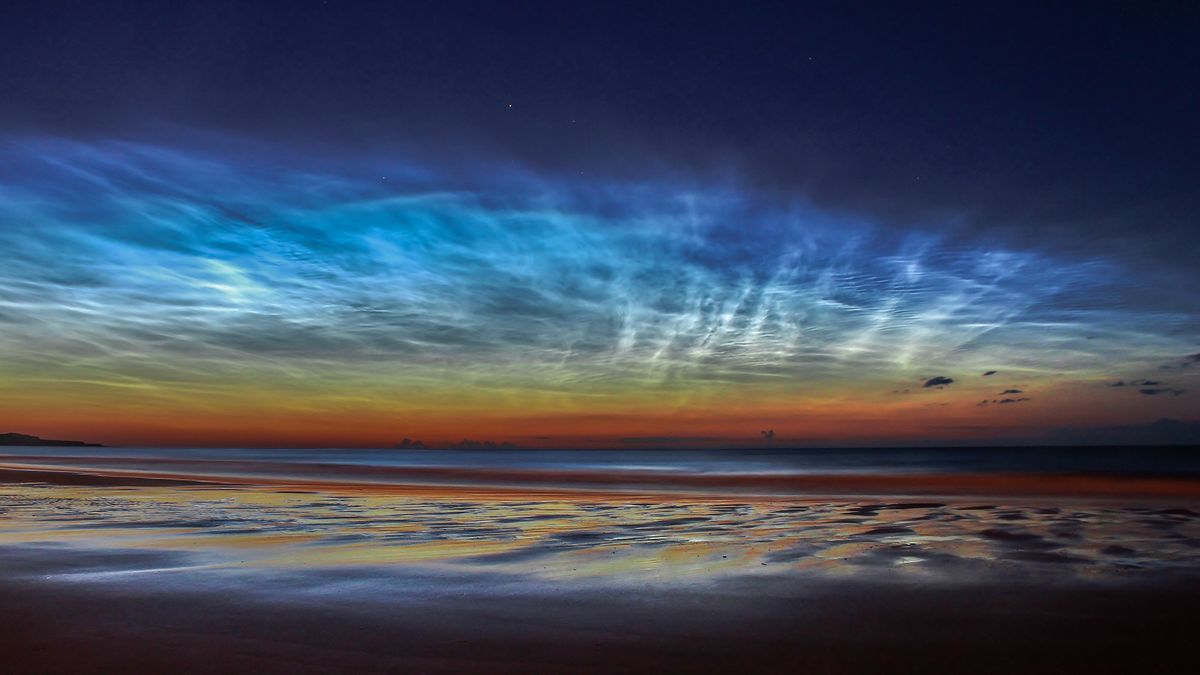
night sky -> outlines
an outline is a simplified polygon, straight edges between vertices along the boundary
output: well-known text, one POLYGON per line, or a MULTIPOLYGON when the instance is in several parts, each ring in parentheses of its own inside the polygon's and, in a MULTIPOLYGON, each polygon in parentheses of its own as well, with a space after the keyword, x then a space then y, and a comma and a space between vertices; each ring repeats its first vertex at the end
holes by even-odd
POLYGON ((772 429, 775 445, 1096 441, 1111 427, 1122 440, 1200 418, 1200 8, 1190 3, 948 5, 749 3, 316 2, 9 2, 0 21, 0 423, 1 429, 116 444, 389 445, 406 436, 437 445, 471 437, 534 446, 758 446, 772 429))

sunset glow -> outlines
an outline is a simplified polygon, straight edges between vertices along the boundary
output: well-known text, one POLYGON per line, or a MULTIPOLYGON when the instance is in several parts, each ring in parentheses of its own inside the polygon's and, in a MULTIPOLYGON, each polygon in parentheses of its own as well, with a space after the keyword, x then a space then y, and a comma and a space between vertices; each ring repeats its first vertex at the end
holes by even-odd
POLYGON ((755 191, 740 182, 584 180, 481 167, 465 176, 391 157, 340 160, 332 168, 286 162, 281 149, 200 148, 11 137, 0 148, 0 244, 9 254, 0 274, 0 397, 7 415, 43 435, 142 445, 387 446, 406 436, 438 445, 476 437, 530 446, 756 445, 770 428, 777 443, 892 443, 989 438, 1051 440, 1064 429, 1143 424, 1195 410, 1197 304, 1186 283, 1153 291, 1120 256, 1024 245, 962 231, 958 219, 900 224, 755 191))

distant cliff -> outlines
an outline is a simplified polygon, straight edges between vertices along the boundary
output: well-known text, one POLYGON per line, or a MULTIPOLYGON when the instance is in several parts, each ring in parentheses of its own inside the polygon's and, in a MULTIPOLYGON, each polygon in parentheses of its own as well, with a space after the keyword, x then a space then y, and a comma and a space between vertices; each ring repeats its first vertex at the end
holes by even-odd
POLYGON ((100 444, 88 443, 78 441, 45 439, 35 436, 17 433, 5 433, 0 435, 0 446, 59 446, 82 447, 104 447, 100 444))

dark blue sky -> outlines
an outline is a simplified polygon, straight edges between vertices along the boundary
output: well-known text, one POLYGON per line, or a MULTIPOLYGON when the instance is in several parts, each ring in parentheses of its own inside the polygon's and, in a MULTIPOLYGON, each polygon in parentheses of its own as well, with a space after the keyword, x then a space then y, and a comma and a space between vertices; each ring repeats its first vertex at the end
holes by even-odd
POLYGON ((103 440, 169 442, 222 425, 231 432, 210 442, 305 442, 350 420, 365 442, 383 441, 398 426, 427 438, 459 436, 463 420, 500 435, 654 436, 696 433, 725 441, 774 427, 782 438, 897 438, 1029 436, 1065 427, 1149 423, 1161 417, 1194 419, 1200 345, 1200 132, 1200 8, 1192 4, 831 4, 331 2, 8 2, 0 28, 0 240, 12 261, 0 273, 0 365, 11 416, 40 414, 46 436, 70 436, 50 400, 98 413, 80 432, 112 422, 103 440), (255 418, 285 430, 315 424, 286 438, 252 429, 255 418))
POLYGON ((663 169, 704 173, 735 169, 761 186, 800 192, 822 203, 915 216, 939 209, 968 212, 983 226, 1009 226, 1032 221, 1054 228, 1078 225, 1119 236, 1132 216, 1177 247, 1190 241, 1200 167, 1200 42, 1200 10, 1193 3, 1029 3, 957 3, 902 6, 898 3, 572 3, 222 2, 197 3, 119 2, 8 2, 0 33, 0 128, 86 136, 168 134, 179 124, 334 149, 419 149, 434 156, 489 153, 549 170, 651 175, 663 169))

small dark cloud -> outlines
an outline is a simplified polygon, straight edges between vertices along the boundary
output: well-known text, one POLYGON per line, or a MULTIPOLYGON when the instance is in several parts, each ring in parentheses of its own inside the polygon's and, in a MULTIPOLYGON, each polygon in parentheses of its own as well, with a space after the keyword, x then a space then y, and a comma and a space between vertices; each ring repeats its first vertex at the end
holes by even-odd
POLYGON ((992 370, 983 373, 982 376, 986 377, 991 376, 997 374, 998 371, 992 370))
POLYGON ((1022 397, 1020 398, 1008 398, 997 400, 993 400, 993 403, 1002 404, 1011 404, 1025 402, 1031 400, 1027 397, 1022 397))
POLYGON ((1185 391, 1187 390, 1167 388, 1143 388, 1138 391, 1144 395, 1160 395, 1179 396, 1187 392, 1185 391))
POLYGON ((1020 394, 1025 393, 1021 390, 1017 389, 1008 389, 999 393, 999 395, 1020 394))
POLYGON ((924 383, 923 387, 926 388, 950 385, 955 381, 951 378, 942 376, 936 376, 929 379, 924 383))
POLYGON ((980 401, 980 402, 976 404, 976 407, 985 407, 989 405, 989 400, 985 399, 980 401))
POLYGON ((1142 380, 1119 381, 1109 384, 1110 387, 1123 387, 1127 386, 1136 387, 1147 387, 1152 388, 1162 386, 1163 382, 1154 380, 1140 379, 1142 380))

